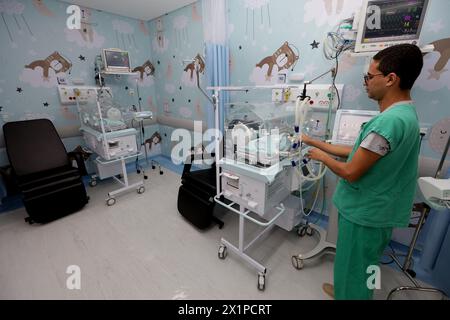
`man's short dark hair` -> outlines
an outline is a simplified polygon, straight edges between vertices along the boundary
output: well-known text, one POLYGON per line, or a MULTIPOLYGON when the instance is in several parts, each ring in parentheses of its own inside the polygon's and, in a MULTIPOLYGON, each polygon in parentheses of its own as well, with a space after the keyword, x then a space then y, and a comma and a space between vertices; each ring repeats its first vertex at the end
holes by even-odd
POLYGON ((420 49, 416 45, 408 44, 402 44, 400 45, 393 46, 383 50, 376 54, 373 59, 379 63, 378 69, 385 75, 392 73, 395 73, 400 79, 400 90, 411 90, 415 82, 421 73, 423 66, 423 55, 420 49))

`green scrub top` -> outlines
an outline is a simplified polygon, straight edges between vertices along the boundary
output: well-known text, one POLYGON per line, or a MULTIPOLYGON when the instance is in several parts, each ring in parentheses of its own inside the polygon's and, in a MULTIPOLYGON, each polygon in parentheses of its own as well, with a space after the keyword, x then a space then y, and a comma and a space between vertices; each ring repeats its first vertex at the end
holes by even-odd
POLYGON ((353 223, 368 227, 386 228, 391 227, 408 227, 416 190, 418 175, 418 167, 420 147, 420 128, 415 106, 408 102, 403 102, 394 105, 362 126, 361 132, 347 161, 350 162, 362 142, 371 133, 376 133, 384 137, 390 143, 390 152, 378 161, 358 181, 351 183, 343 179, 339 181, 333 200, 340 214, 353 223))

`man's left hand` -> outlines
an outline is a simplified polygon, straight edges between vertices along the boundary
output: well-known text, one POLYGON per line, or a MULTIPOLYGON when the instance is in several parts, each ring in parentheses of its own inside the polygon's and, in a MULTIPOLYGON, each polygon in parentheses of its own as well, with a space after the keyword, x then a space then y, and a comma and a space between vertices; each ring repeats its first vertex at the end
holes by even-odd
POLYGON ((311 158, 309 159, 316 160, 322 162, 323 162, 326 157, 328 157, 328 154, 321 150, 316 148, 311 148, 306 155, 306 157, 311 158))

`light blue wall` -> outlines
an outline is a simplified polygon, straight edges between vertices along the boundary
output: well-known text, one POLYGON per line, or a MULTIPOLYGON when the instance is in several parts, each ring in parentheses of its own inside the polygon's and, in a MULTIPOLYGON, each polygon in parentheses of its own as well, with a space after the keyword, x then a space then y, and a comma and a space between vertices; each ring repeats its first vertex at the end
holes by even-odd
MULTIPOLYGON (((361 5, 362 0, 229 0, 229 40, 231 56, 231 85, 271 84, 264 81, 267 66, 262 70, 254 66, 264 58, 271 55, 286 41, 300 57, 294 68, 294 73, 306 73, 306 79, 311 79, 332 67, 333 63, 325 59, 322 52, 324 39, 327 33, 332 30, 340 19, 350 17, 354 10, 361 5), (316 50, 310 45, 315 41, 320 43, 316 50)), ((183 70, 183 60, 190 60, 198 53, 203 53, 203 37, 201 17, 201 3, 197 2, 162 17, 162 34, 165 45, 158 45, 157 20, 149 22, 152 46, 152 54, 156 65, 160 70, 156 77, 156 96, 155 101, 159 114, 179 119, 194 120, 206 120, 208 104, 195 87, 195 83, 186 82, 186 74, 183 70)), ((445 14, 450 11, 450 2, 445 0, 431 0, 429 9, 422 36, 424 44, 442 41, 443 49, 426 55, 423 72, 413 91, 421 124, 429 129, 429 139, 425 140, 422 149, 422 156, 439 159, 443 151, 443 141, 448 133, 441 134, 440 122, 450 118, 450 109, 448 105, 450 98, 450 68, 448 64, 448 55, 450 51, 450 24, 445 14), (444 68, 436 63, 443 58, 444 68)), ((365 58, 356 58, 343 55, 340 60, 338 82, 346 85, 342 106, 347 109, 358 109, 377 110, 377 104, 367 98, 363 86, 362 75, 367 62, 365 58)), ((330 76, 322 78, 316 83, 329 83, 330 76)), ((169 155, 170 142, 166 142, 164 154, 169 155)), ((171 129, 166 127, 169 139, 171 129)))
MULTIPOLYGON (((201 4, 196 2, 152 21, 148 23, 150 31, 152 56, 154 57, 155 65, 161 72, 157 73, 155 86, 156 96, 155 102, 158 108, 158 114, 170 119, 194 121, 206 121, 208 104, 198 89, 195 72, 192 78, 189 71, 184 71, 188 64, 199 54, 204 57, 203 32, 201 12, 201 4)), ((163 139, 162 150, 164 155, 170 156, 173 143, 170 139, 174 128, 163 124, 160 126, 163 139)), ((205 75, 201 73, 200 81, 204 88, 206 82, 205 75)))
MULTIPOLYGON (((51 0, 38 1, 26 0, 1 0, 0 5, 0 108, 0 126, 6 121, 12 121, 42 117, 51 119, 64 139, 68 150, 82 142, 78 135, 79 121, 76 106, 62 106, 57 95, 57 76, 63 75, 50 69, 49 77, 44 80, 42 68, 38 67, 34 70, 24 67, 34 61, 45 59, 56 51, 66 58, 72 65, 71 73, 66 72, 67 83, 72 84, 72 79, 83 79, 86 85, 95 85, 94 76, 94 60, 103 48, 121 48, 129 51, 132 66, 137 67, 149 60, 153 63, 150 47, 150 32, 146 22, 119 16, 91 9, 85 9, 85 21, 92 30, 92 38, 88 35, 83 37, 81 31, 75 30, 71 31, 66 26, 66 21, 69 16, 66 12, 67 3, 51 0), (22 91, 18 92, 19 87, 22 91)), ((116 101, 124 108, 138 104, 137 97, 128 95, 130 89, 136 89, 136 81, 128 77, 117 78, 109 77, 106 84, 112 87, 116 101)), ((157 111, 154 101, 154 77, 144 76, 143 81, 139 81, 142 109, 157 111)), ((0 142, 0 165, 7 164, 2 134, 0 142)), ((158 129, 157 125, 149 128, 146 133, 147 139, 158 129)), ((159 66, 155 66, 158 74, 159 66)))
MULTIPOLYGON (((354 8, 359 7, 363 0, 258 0, 230 0, 230 28, 232 32, 230 38, 231 56, 231 84, 238 85, 269 84, 263 81, 265 72, 255 66, 264 58, 273 54, 286 40, 295 51, 299 51, 300 58, 293 73, 305 73, 307 81, 333 67, 333 62, 326 60, 322 52, 324 39, 328 31, 332 31, 340 19, 350 17, 354 8), (314 49, 310 44, 314 41, 320 42, 318 49, 314 49), (342 10, 337 6, 342 3, 342 10)), ((435 64, 441 56, 440 52, 429 53, 425 58, 425 66, 413 92, 421 123, 431 128, 443 119, 450 118, 450 67, 448 60, 450 53, 450 23, 446 15, 450 10, 450 0, 431 0, 429 9, 423 32, 423 43, 427 44, 442 39, 448 39, 445 47, 447 51, 446 67, 435 73, 435 64), (430 79, 431 73, 437 77, 430 79)), ((368 99, 364 91, 362 76, 367 59, 343 56, 340 61, 340 71, 336 82, 346 84, 343 100, 343 108, 377 110, 376 103, 368 99)), ((423 146, 422 155, 427 157, 440 158, 443 151, 440 134, 435 134, 433 138, 433 146, 426 140, 423 146)), ((331 82, 328 75, 316 83, 331 82)), ((450 120, 447 124, 450 132, 450 120)))

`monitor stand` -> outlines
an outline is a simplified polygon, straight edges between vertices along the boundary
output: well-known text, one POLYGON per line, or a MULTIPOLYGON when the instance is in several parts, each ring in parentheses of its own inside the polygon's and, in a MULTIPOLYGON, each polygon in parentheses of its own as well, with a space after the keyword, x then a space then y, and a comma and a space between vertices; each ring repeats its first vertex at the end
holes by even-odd
MULTIPOLYGON (((319 258, 324 255, 336 255, 336 247, 338 231, 338 214, 337 209, 332 203, 328 212, 329 220, 327 230, 325 230, 321 227, 314 224, 310 224, 309 227, 311 231, 306 233, 311 236, 315 234, 319 236, 319 241, 317 245, 314 249, 309 252, 296 255, 292 256, 292 263, 295 268, 299 270, 303 269, 305 261, 314 259, 319 258)), ((326 192, 326 196, 329 200, 331 197, 330 192, 326 192)), ((328 191, 334 192, 334 188, 330 188, 329 184, 328 191)), ((338 181, 338 177, 335 177, 335 181, 334 185, 338 181)))

